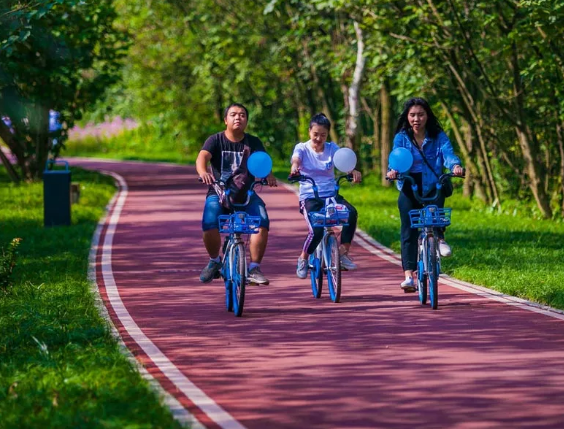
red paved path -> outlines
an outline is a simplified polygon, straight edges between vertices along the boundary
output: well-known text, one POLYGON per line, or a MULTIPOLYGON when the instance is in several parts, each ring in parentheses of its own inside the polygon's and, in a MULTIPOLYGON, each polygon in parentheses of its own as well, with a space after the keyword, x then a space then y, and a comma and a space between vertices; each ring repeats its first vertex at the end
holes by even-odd
MULTIPOLYGON (((420 306, 414 294, 404 295, 397 286, 402 277, 400 268, 375 256, 357 245, 353 246, 353 255, 361 270, 344 274, 342 304, 331 304, 325 288, 322 300, 312 299, 308 282, 294 277, 295 261, 305 235, 305 225, 297 210, 297 197, 283 188, 262 190, 271 219, 271 236, 262 270, 271 278, 271 286, 248 288, 243 318, 236 318, 224 309, 223 283, 199 284, 198 274, 207 259, 201 241, 200 222, 205 190, 197 181, 193 168, 126 163, 114 164, 80 161, 83 166, 118 172, 127 182, 130 190, 113 240, 112 267, 121 298, 136 323, 169 359, 193 382, 240 423, 249 428, 517 428, 564 428, 564 322, 483 298, 442 285, 438 312, 420 306)), ((217 427, 165 378, 116 321, 125 341, 154 376, 208 427, 217 427)), ((108 301, 98 267, 98 280, 103 297, 108 301)))

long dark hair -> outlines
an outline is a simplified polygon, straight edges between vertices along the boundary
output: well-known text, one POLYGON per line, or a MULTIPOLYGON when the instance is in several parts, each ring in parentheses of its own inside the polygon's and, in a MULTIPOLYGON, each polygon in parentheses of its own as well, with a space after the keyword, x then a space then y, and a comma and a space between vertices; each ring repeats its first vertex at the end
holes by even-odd
POLYGON ((314 125, 317 125, 325 127, 329 133, 331 127, 331 123, 324 113, 317 113, 312 117, 310 121, 309 127, 310 131, 314 125))
POLYGON ((413 130, 409 124, 408 117, 409 110, 414 106, 419 106, 423 107, 427 114, 427 121, 425 127, 428 134, 431 138, 435 138, 443 129, 439 121, 432 111, 432 110, 428 103, 424 98, 414 97, 405 102, 403 110, 399 117, 395 132, 397 134, 403 130, 411 136, 413 135, 413 130))

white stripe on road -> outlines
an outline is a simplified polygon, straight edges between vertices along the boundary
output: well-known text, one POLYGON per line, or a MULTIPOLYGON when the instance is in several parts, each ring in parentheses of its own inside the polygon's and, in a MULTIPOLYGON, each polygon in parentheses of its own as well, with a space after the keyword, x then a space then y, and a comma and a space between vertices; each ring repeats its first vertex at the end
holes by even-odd
MULTIPOLYGON (((103 246, 102 261, 101 267, 108 298, 119 320, 133 339, 162 372, 181 392, 213 421, 223 429, 246 429, 242 425, 187 378, 141 330, 130 315, 121 299, 113 274, 112 265, 112 247, 113 239, 128 192, 127 182, 121 176, 110 171, 109 174, 119 182, 119 194, 110 216, 103 246)), ((203 427, 198 421, 199 427, 203 427)))
MULTIPOLYGON (((440 274, 440 282, 447 285, 482 297, 526 310, 541 314, 558 319, 564 320, 564 311, 559 310, 546 306, 508 295, 504 294, 488 288, 461 281, 444 274, 440 274)), ((355 242, 371 253, 385 260, 395 264, 401 267, 401 258, 390 249, 384 246, 376 241, 362 230, 357 229, 355 242)))

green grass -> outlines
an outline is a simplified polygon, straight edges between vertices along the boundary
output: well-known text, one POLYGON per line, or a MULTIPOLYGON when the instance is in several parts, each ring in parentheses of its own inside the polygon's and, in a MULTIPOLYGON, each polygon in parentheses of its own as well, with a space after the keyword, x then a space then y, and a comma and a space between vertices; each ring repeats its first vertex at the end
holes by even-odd
POLYGON ((43 228, 42 183, 17 185, 9 184, 4 169, 0 168, 0 246, 5 248, 12 238, 21 237, 18 262, 13 274, 11 287, 6 291, 0 290, 0 427, 5 428, 167 428, 180 427, 137 371, 120 351, 105 322, 100 316, 87 280, 88 255, 94 230, 114 189, 112 180, 94 173, 73 169, 73 180, 82 184, 80 203, 72 206, 72 227, 43 228))
MULTIPOLYGON (((448 229, 446 237, 453 250, 453 257, 443 259, 443 271, 458 279, 489 287, 504 293, 549 305, 564 310, 564 222, 535 219, 524 214, 525 206, 521 207, 521 213, 515 209, 510 212, 499 213, 461 196, 461 190, 457 189, 452 197, 447 200, 447 206, 453 208, 452 223, 448 229)), ((374 177, 367 177, 362 186, 343 186, 341 193, 359 209, 359 227, 383 244, 400 253, 400 223, 397 201, 398 192, 395 187, 383 188, 374 177)), ((403 275, 398 270, 398 282, 403 275)))
POLYGON ((81 139, 70 140, 65 143, 65 148, 62 153, 63 156, 80 156, 98 158, 107 158, 123 160, 133 160, 159 162, 194 163, 199 148, 192 147, 191 143, 173 132, 166 132, 149 125, 143 125, 135 129, 124 131, 112 137, 100 137, 88 136, 81 139))

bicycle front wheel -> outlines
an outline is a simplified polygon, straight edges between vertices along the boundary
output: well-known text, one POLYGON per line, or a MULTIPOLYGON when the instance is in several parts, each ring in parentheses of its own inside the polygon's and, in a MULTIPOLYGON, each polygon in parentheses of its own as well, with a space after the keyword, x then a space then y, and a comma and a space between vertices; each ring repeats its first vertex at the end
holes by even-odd
POLYGON ((425 305, 427 301, 427 275, 425 269, 425 253, 424 249, 425 243, 419 245, 418 260, 417 285, 419 294, 420 304, 425 305))
POLYGON ((225 291, 226 307, 229 312, 233 312, 233 300, 232 275, 230 259, 230 255, 228 254, 224 256, 221 274, 224 280, 225 287, 225 291))
POLYGON ((438 275, 437 250, 437 243, 435 237, 429 236, 427 243, 427 268, 428 280, 430 303, 433 309, 437 309, 438 305, 438 275))
POLYGON ((327 272, 328 288, 331 300, 336 303, 340 301, 341 291, 341 270, 340 263, 339 246, 335 235, 331 233, 326 236, 325 251, 324 259, 327 272))
POLYGON ((236 316, 238 317, 242 316, 244 303, 246 282, 246 272, 245 249, 244 244, 240 243, 233 246, 232 263, 231 271, 232 275, 232 286, 233 306, 233 310, 236 316))
POLYGON ((322 260, 322 256, 320 250, 320 245, 314 252, 309 258, 310 272, 310 276, 312 291, 314 298, 321 298, 323 279, 322 260))

